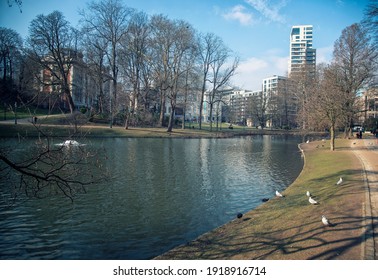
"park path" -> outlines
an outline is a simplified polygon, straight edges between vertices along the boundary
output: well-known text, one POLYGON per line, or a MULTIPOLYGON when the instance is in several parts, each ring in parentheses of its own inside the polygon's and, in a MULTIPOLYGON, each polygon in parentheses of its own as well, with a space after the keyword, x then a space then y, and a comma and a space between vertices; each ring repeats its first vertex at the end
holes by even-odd
POLYGON ((351 143, 352 150, 357 158, 360 160, 363 170, 362 170, 366 188, 365 208, 364 206, 365 214, 366 232, 365 237, 364 248, 362 249, 363 255, 363 259, 376 260, 378 259, 378 139, 374 138, 370 138, 366 139, 352 140, 351 143))

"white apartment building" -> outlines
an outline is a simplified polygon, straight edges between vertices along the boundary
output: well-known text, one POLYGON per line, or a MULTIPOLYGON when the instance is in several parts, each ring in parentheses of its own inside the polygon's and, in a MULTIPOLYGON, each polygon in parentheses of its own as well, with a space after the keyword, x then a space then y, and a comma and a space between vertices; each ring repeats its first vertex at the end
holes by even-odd
POLYGON ((286 84, 287 77, 275 75, 272 76, 264 79, 263 80, 262 89, 264 96, 268 97, 268 98, 272 95, 277 94, 279 89, 283 90, 286 84))
POLYGON ((316 49, 313 48, 313 25, 298 25, 292 27, 290 37, 290 54, 288 71, 289 75, 305 67, 309 67, 310 71, 315 70, 316 64, 316 49))

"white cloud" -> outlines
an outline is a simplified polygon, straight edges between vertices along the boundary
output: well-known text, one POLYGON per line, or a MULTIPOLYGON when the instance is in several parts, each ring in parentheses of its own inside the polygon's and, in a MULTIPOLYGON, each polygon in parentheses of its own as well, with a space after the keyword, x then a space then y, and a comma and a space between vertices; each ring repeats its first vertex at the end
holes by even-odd
POLYGON ((240 24, 245 26, 250 25, 253 23, 253 19, 252 14, 245 12, 245 7, 241 5, 236 5, 238 6, 235 6, 228 12, 224 14, 223 15, 224 18, 228 20, 234 20, 239 21, 240 24))
POLYGON ((247 3, 265 17, 274 22, 285 23, 286 21, 285 17, 284 16, 280 14, 280 10, 287 5, 287 1, 283 0, 280 0, 280 1, 276 3, 272 3, 272 1, 266 0, 245 0, 246 4, 247 3))
POLYGON ((263 79, 270 77, 274 75, 280 75, 284 76, 287 74, 288 64, 288 57, 278 56, 276 50, 267 50, 262 57, 252 57, 240 62, 235 75, 232 80, 233 86, 239 87, 243 89, 254 90, 260 90, 261 88, 263 79))
POLYGON ((330 63, 331 59, 332 59, 333 51, 333 46, 326 46, 328 47, 317 48, 316 53, 316 60, 317 64, 322 63, 330 63))

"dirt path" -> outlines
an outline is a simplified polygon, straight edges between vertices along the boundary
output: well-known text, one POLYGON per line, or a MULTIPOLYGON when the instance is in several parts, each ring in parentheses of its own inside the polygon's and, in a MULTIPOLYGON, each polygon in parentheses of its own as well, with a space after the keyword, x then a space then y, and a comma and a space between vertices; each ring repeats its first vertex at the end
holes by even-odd
POLYGON ((371 138, 360 140, 352 141, 351 147, 355 155, 360 161, 363 168, 363 174, 366 188, 365 209, 365 219, 366 225, 365 242, 363 250, 363 258, 371 260, 378 259, 378 187, 378 139, 371 138))

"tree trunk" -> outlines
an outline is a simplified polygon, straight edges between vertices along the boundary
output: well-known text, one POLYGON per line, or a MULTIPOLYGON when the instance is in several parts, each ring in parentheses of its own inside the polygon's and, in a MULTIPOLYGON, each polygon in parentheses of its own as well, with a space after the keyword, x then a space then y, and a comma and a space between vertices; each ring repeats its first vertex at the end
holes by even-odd
POLYGON ((214 104, 210 103, 210 116, 209 114, 210 120, 210 131, 212 131, 212 126, 213 120, 212 122, 213 112, 213 105, 214 104))
POLYGON ((75 107, 71 94, 71 93, 69 89, 69 88, 66 87, 65 92, 65 96, 67 100, 69 107, 71 115, 74 111, 75 107))
POLYGON ((172 132, 174 123, 175 107, 176 106, 172 106, 172 108, 170 109, 172 109, 170 114, 168 127, 167 132, 172 132))
POLYGON ((124 129, 126 129, 127 130, 129 126, 129 117, 130 113, 128 111, 125 115, 125 122, 124 129))
POLYGON ((161 91, 161 95, 160 110, 159 123, 160 127, 163 127, 164 125, 164 120, 165 104, 165 95, 163 91, 161 91))
POLYGON ((335 125, 332 124, 330 128, 330 150, 333 151, 335 150, 335 125))
POLYGON ((7 69, 6 61, 6 57, 4 54, 3 59, 3 81, 6 81, 7 69))

